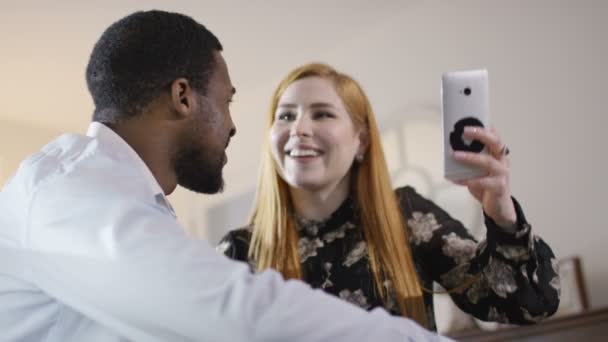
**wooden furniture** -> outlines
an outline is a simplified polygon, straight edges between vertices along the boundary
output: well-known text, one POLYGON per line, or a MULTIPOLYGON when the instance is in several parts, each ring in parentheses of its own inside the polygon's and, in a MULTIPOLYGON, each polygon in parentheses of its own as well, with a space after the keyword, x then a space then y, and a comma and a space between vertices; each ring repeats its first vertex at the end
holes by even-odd
POLYGON ((593 310, 584 312, 584 313, 548 320, 536 325, 513 327, 495 331, 472 330, 454 333, 448 335, 457 341, 468 342, 510 341, 521 342, 560 342, 564 341, 585 342, 603 342, 608 341, 608 308, 593 310))

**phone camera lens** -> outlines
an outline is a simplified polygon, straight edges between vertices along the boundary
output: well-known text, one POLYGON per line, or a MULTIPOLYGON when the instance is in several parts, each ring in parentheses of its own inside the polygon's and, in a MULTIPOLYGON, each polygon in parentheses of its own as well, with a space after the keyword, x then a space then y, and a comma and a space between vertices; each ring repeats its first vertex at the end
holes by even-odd
POLYGON ((471 89, 467 87, 467 88, 464 89, 464 93, 467 97, 468 96, 471 94, 471 89))

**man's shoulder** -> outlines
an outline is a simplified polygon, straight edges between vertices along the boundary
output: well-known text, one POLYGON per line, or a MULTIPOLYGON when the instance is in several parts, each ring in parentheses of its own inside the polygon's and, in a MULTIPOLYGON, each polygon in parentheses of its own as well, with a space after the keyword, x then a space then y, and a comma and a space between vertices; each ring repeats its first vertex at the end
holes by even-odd
POLYGON ((20 164, 14 176, 7 183, 7 185, 19 186, 29 188, 35 187, 52 177, 71 169, 78 162, 78 158, 83 155, 83 152, 90 146, 92 139, 83 135, 73 134, 65 134, 56 138, 48 143, 38 151, 25 158, 20 164))
POLYGON ((65 134, 51 141, 37 152, 29 156, 21 162, 17 171, 5 184, 0 195, 0 210, 4 213, 0 221, 6 228, 3 232, 6 238, 15 239, 20 235, 21 230, 26 224, 30 218, 30 212, 34 198, 44 197, 50 200, 56 200, 70 192, 63 189, 58 181, 77 163, 77 159, 82 155, 82 151, 87 149, 91 139, 85 136, 74 134, 65 134), (40 195, 41 188, 59 186, 58 191, 53 191, 48 196, 40 195))
POLYGON ((14 177, 8 182, 7 186, 18 187, 22 193, 31 193, 36 192, 41 188, 52 187, 65 187, 63 193, 66 193, 86 183, 88 189, 107 187, 119 179, 129 178, 129 174, 124 173, 133 172, 132 168, 117 162, 112 156, 111 151, 107 151, 98 140, 88 136, 79 134, 64 134, 51 141, 39 150, 22 161, 14 177), (122 177, 113 177, 119 173, 122 177))

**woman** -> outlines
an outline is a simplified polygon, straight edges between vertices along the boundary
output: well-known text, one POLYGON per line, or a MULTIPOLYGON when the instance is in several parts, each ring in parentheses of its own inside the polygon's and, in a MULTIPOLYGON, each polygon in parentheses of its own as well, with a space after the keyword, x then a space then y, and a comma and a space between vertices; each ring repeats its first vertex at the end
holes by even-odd
POLYGON ((488 238, 479 244, 461 224, 432 202, 422 197, 411 187, 392 189, 371 105, 361 87, 351 78, 323 64, 309 64, 292 71, 279 85, 273 97, 269 119, 269 131, 253 214, 249 226, 227 234, 217 248, 231 258, 249 262, 257 272, 272 267, 288 278, 304 279, 309 284, 367 309, 380 306, 395 314, 411 318, 431 329, 436 329, 432 301, 432 282, 436 281, 449 291, 455 303, 462 309, 480 319, 517 324, 533 323, 554 313, 559 303, 559 283, 554 256, 549 246, 533 234, 519 205, 510 195, 507 150, 495 131, 478 128, 466 129, 465 137, 482 141, 488 148, 489 154, 458 153, 454 157, 462 162, 486 169, 488 176, 461 182, 483 206, 488 238))

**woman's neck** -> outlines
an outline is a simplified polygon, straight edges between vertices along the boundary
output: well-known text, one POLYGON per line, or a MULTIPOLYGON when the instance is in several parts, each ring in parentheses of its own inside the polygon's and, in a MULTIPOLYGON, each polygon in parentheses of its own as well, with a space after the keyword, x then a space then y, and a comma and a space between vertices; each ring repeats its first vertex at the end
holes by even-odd
POLYGON ((333 186, 318 190, 310 190, 299 188, 291 188, 291 195, 295 211, 300 216, 309 220, 321 221, 328 218, 332 213, 336 211, 339 207, 349 195, 350 185, 350 178, 346 175, 341 181, 333 186))

